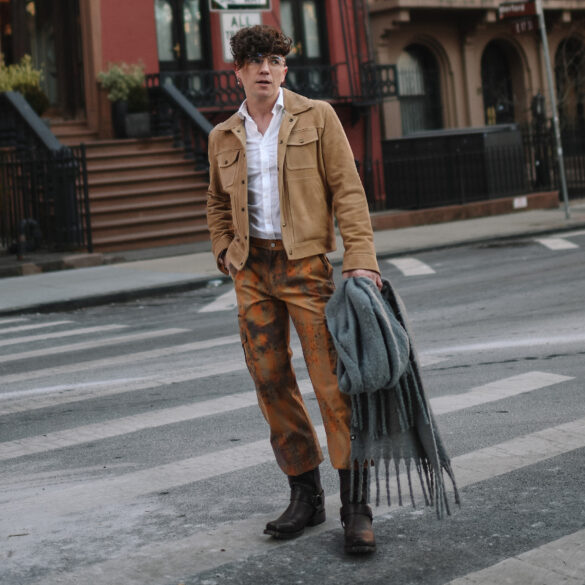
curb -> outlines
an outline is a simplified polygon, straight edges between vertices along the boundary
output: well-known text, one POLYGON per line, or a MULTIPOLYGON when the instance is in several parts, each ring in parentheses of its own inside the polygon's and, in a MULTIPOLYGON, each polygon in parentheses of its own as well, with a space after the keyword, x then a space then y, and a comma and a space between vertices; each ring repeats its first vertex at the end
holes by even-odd
MULTIPOLYGON (((0 310, 0 316, 10 316, 16 314, 23 314, 64 311, 74 309, 79 309, 166 295, 196 290, 206 287, 210 281, 219 280, 222 284, 231 280, 228 276, 219 273, 217 277, 201 276, 188 280, 143 288, 133 289, 58 301, 44 303, 23 307, 0 310)), ((397 252, 386 251, 377 254, 377 258, 382 259, 405 256, 429 251, 442 250, 475 245, 516 240, 554 233, 559 233, 581 229, 585 229, 585 222, 571 225, 517 233, 504 236, 492 236, 444 244, 430 245, 411 248, 397 252)), ((341 266, 342 259, 331 260, 334 266, 341 266)))

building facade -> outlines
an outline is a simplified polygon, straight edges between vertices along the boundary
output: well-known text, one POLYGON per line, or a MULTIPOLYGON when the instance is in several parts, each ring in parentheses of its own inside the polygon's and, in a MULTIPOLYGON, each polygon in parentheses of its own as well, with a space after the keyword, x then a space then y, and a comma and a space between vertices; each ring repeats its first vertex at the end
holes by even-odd
MULTIPOLYGON (((380 160, 380 132, 379 111, 362 86, 363 66, 371 62, 371 52, 367 40, 366 6, 360 2, 332 0, 245 0, 77 0, 1 0, 0 5, 0 43, 7 63, 16 62, 25 54, 32 54, 35 65, 43 68, 45 89, 52 103, 48 117, 85 119, 89 128, 99 131, 102 138, 107 137, 109 105, 97 83, 97 74, 113 62, 142 63, 147 74, 154 77, 171 77, 214 124, 238 108, 241 95, 236 91, 228 39, 241 27, 262 23, 280 26, 295 42, 289 59, 288 87, 308 96, 328 100, 334 105, 345 127, 358 163, 362 169, 373 166, 367 161, 380 160)), ((380 172, 376 178, 370 173, 371 190, 380 191, 380 172)))
MULTIPOLYGON (((526 124, 532 120, 533 97, 540 93, 549 101, 544 57, 539 33, 529 18, 518 23, 512 20, 500 20, 498 16, 499 1, 494 0, 374 0, 370 3, 371 23, 375 57, 378 62, 397 64, 399 95, 384 104, 384 138, 394 138, 409 135, 416 131, 446 128, 477 127, 502 123, 526 124)), ((553 66, 561 121, 566 124, 583 124, 585 103, 585 0, 543 0, 551 59, 553 66)))

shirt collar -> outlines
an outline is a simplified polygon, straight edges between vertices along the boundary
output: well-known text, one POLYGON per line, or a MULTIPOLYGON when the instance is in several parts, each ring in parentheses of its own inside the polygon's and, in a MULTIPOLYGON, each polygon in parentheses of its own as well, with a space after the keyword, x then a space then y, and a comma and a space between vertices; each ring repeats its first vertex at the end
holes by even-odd
MULTIPOLYGON (((272 114, 275 115, 279 113, 284 109, 284 94, 283 89, 284 88, 280 87, 278 96, 272 110, 272 114)), ((240 118, 245 119, 249 121, 253 121, 248 111, 247 106, 247 100, 244 100, 241 105, 237 113, 240 118)))

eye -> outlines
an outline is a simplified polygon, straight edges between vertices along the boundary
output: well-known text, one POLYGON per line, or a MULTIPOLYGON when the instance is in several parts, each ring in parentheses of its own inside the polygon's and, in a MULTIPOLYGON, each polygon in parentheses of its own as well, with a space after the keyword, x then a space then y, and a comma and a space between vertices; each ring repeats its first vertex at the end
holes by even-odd
POLYGON ((257 65, 262 63, 263 62, 263 58, 258 56, 252 56, 248 58, 248 62, 251 64, 257 65))
POLYGON ((277 66, 281 65, 282 62, 280 57, 276 56, 273 56, 269 58, 269 64, 273 66, 277 66))

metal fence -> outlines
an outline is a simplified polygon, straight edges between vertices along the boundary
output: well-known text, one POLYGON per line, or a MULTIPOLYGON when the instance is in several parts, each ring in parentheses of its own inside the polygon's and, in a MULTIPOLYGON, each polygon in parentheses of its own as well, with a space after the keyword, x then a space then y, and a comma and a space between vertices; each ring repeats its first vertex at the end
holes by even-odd
POLYGON ((40 248, 50 250, 74 249, 81 248, 92 251, 85 153, 83 146, 64 149, 56 155, 50 152, 37 150, 7 149, 0 150, 0 244, 7 252, 21 255, 40 248))
MULTIPOLYGON (((391 209, 419 209, 493 199, 535 192, 559 189, 558 170, 552 130, 548 124, 540 127, 535 126, 516 128, 513 140, 498 140, 495 132, 493 141, 470 140, 466 142, 431 140, 416 148, 412 147, 417 139, 416 135, 409 138, 383 141, 383 163, 386 197, 374 205, 372 210, 391 209)), ((566 128, 563 132, 564 159, 570 198, 585 197, 585 135, 576 128, 566 128)), ((491 131, 494 127, 473 130, 480 135, 482 130, 491 131)), ((466 130, 453 132, 463 137, 466 130)))
POLYGON ((25 252, 40 248, 51 250, 77 249, 81 248, 92 251, 89 205, 85 151, 84 147, 69 148, 61 145, 20 94, 12 92, 0 93, 0 246, 7 251, 21 255, 25 252))

